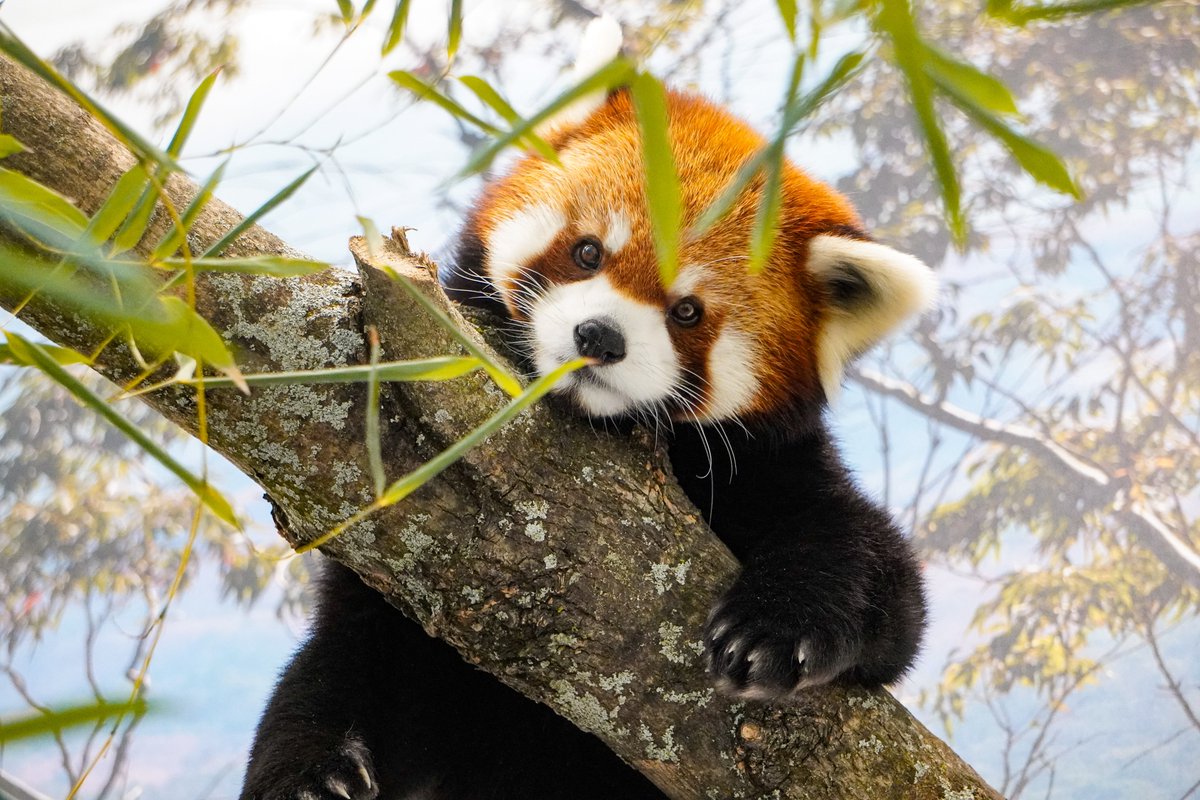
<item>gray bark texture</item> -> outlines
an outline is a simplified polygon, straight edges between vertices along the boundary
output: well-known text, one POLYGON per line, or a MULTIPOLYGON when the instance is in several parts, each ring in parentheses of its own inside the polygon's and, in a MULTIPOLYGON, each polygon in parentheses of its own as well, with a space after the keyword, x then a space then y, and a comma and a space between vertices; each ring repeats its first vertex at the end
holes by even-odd
MULTIPOLYGON (((739 703, 715 693, 704 670, 700 634, 710 604, 733 578, 738 566, 679 489, 650 438, 608 436, 543 404, 531 409, 401 504, 352 528, 322 548, 472 662, 595 734, 674 798, 996 798, 994 790, 885 691, 833 688, 810 690, 788 705, 739 703)), ((398 234, 373 258, 360 239, 351 243, 360 274, 332 269, 312 277, 290 280, 209 274, 197 284, 197 307, 234 349, 244 372, 296 370, 365 362, 367 327, 378 329, 385 360, 460 353, 454 341, 375 265, 386 263, 417 281, 453 318, 464 321, 440 293, 423 257, 412 256, 398 234)), ((207 392, 208 441, 267 491, 283 534, 293 544, 310 541, 374 499, 364 435, 365 385, 312 385, 207 392)), ((18 66, 0 58, 4 129, 31 149, 3 163, 70 197, 91 214, 133 157, 86 113, 18 66)), ((452 382, 385 385, 381 415, 384 459, 389 479, 403 475, 482 422, 508 399, 480 372, 452 382)), ((105 335, 75 312, 36 297, 19 317, 55 342, 89 353, 105 335)), ((187 431, 197 433, 195 392, 174 387, 142 398, 187 431)), ((190 233, 193 248, 215 240, 240 218, 230 207, 213 200, 190 233)), ((120 343, 105 348, 95 368, 119 384, 139 371, 120 343)), ((228 254, 292 252, 284 242, 258 227, 241 237, 228 254)), ((181 208, 197 187, 174 176, 167 192, 181 208)), ((153 242, 169 224, 160 212, 147 238, 153 242)), ((20 298, 0 292, 0 304, 11 309, 20 298)))

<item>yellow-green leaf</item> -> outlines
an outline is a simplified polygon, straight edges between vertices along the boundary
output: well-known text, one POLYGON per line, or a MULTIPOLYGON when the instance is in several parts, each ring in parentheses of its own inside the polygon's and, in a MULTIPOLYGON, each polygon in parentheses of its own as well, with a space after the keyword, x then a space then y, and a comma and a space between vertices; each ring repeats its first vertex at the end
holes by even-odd
POLYGON ((19 153, 27 150, 22 143, 13 136, 6 134, 0 134, 0 158, 4 158, 19 153))
POLYGON ((218 67, 215 71, 209 74, 199 85, 190 97, 180 121, 167 148, 167 153, 173 157, 179 156, 194 127, 201 109, 223 67, 218 67))
MULTIPOLYGON (((303 384, 354 383, 368 381, 372 372, 382 381, 412 382, 419 381, 439 381, 450 380, 472 372, 482 367, 482 362, 474 357, 446 357, 380 363, 373 368, 369 365, 358 365, 299 371, 288 371, 241 375, 241 382, 249 386, 261 386, 303 384)), ((239 384, 232 379, 225 377, 205 377, 202 382, 206 389, 213 389, 235 387, 239 384)), ((187 385, 199 385, 200 379, 175 381, 187 385)))
POLYGON ((488 168, 500 152, 515 143, 523 141, 541 124, 579 98, 597 91, 609 91, 628 82, 635 73, 634 65, 626 58, 617 58, 564 92, 543 108, 514 127, 506 134, 476 152, 466 166, 459 172, 459 177, 471 176, 488 168))
POLYGON ((630 88, 636 112, 641 139, 644 183, 651 226, 658 262, 660 278, 664 286, 670 285, 678 270, 679 248, 683 217, 682 194, 671 148, 665 89, 653 75, 643 72, 635 76, 631 83, 630 88))
MULTIPOLYGON (((519 123, 520 117, 503 96, 483 79, 476 76, 464 76, 458 80, 471 91, 482 102, 491 108, 511 126, 519 123)), ((531 132, 518 143, 527 150, 534 150, 553 163, 559 163, 557 153, 551 146, 535 133, 531 132)))
POLYGON ((54 234, 72 241, 81 237, 88 224, 88 218, 68 200, 57 192, 21 174, 5 168, 0 168, 0 215, 20 230, 37 239, 42 239, 54 234))
POLYGON ((103 700, 70 706, 46 712, 40 711, 18 717, 0 720, 0 745, 57 733, 68 729, 86 725, 93 726, 104 720, 129 714, 139 717, 151 710, 151 706, 143 699, 139 698, 129 703, 113 703, 103 700))
POLYGON ((776 6, 784 22, 785 27, 791 40, 795 41, 796 29, 797 7, 796 0, 776 0, 776 6))
POLYGON ((436 87, 429 84, 407 71, 398 70, 388 73, 389 77, 400 86, 417 95, 419 99, 429 100, 458 118, 471 124, 492 136, 498 136, 501 132, 497 127, 483 120, 466 109, 447 95, 439 91, 436 87))
POLYGON ((1012 94, 1004 83, 966 62, 958 60, 936 47, 926 44, 925 48, 927 57, 924 63, 927 74, 944 92, 949 87, 960 94, 969 98, 979 106, 995 113, 1009 115, 1019 115, 1012 94))
POLYGON ((453 60, 459 46, 461 40, 462 28, 462 0, 451 0, 448 29, 448 36, 447 55, 449 60, 453 60))
POLYGON ((397 46, 402 39, 410 8, 411 0, 398 0, 391 20, 389 24, 381 50, 382 55, 386 56, 397 46))

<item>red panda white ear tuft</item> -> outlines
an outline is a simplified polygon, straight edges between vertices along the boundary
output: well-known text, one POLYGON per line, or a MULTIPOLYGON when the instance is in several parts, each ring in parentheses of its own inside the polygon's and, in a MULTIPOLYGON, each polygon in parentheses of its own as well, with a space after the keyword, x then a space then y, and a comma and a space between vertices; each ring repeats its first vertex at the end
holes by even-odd
POLYGON ((821 383, 827 398, 832 401, 839 391, 846 364, 885 337, 906 320, 932 307, 937 293, 937 279, 933 272, 919 259, 874 242, 838 236, 819 235, 809 242, 809 270, 825 282, 830 300, 830 314, 819 336, 818 361, 821 383))
MULTIPOLYGON (((610 62, 620 54, 623 43, 623 34, 620 25, 613 17, 599 16, 590 21, 584 31, 570 79, 571 85, 577 84, 610 62)), ((539 125, 537 131, 539 136, 547 136, 555 132, 580 124, 605 103, 608 95, 603 89, 582 96, 539 125)))

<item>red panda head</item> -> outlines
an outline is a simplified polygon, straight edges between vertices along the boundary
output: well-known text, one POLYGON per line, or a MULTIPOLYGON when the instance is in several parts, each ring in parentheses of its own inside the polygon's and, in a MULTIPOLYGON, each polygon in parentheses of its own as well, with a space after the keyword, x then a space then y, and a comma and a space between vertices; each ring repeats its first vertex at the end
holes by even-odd
MULTIPOLYGON (((753 275, 748 270, 749 237, 761 193, 761 179, 743 193, 727 216, 706 232, 682 243, 678 275, 668 287, 661 283, 647 212, 639 133, 631 98, 621 90, 547 134, 560 155, 561 166, 532 155, 523 159, 505 176, 486 187, 467 224, 464 239, 474 243, 480 271, 521 326, 532 362, 541 375, 580 355, 596 363, 572 375, 560 388, 589 416, 611 416, 648 410, 691 421, 751 420, 816 406, 837 391, 845 364, 930 302, 936 289, 932 273, 916 259, 868 240, 852 207, 843 196, 788 164, 783 174, 780 229, 765 269, 753 275)), ((737 118, 699 97, 673 92, 668 94, 669 133, 683 196, 685 231, 733 179, 740 167, 764 145, 763 139, 737 118)))

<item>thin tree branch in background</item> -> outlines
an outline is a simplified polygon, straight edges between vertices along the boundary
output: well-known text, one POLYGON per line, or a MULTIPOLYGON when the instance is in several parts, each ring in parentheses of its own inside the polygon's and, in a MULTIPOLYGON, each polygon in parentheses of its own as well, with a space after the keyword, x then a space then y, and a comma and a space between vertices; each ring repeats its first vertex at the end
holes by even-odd
POLYGON ((1081 489, 1090 489, 1088 499, 1095 503, 1114 506, 1114 514, 1128 525, 1150 551, 1182 581, 1200 587, 1200 553, 1183 537, 1146 508, 1139 508, 1132 499, 1122 499, 1123 482, 1077 456, 1064 447, 1029 428, 980 416, 945 401, 940 401, 924 394, 910 384, 862 368, 851 368, 847 376, 866 390, 893 398, 918 413, 985 441, 1020 448, 1042 461, 1050 468, 1067 472, 1077 479, 1081 489))

